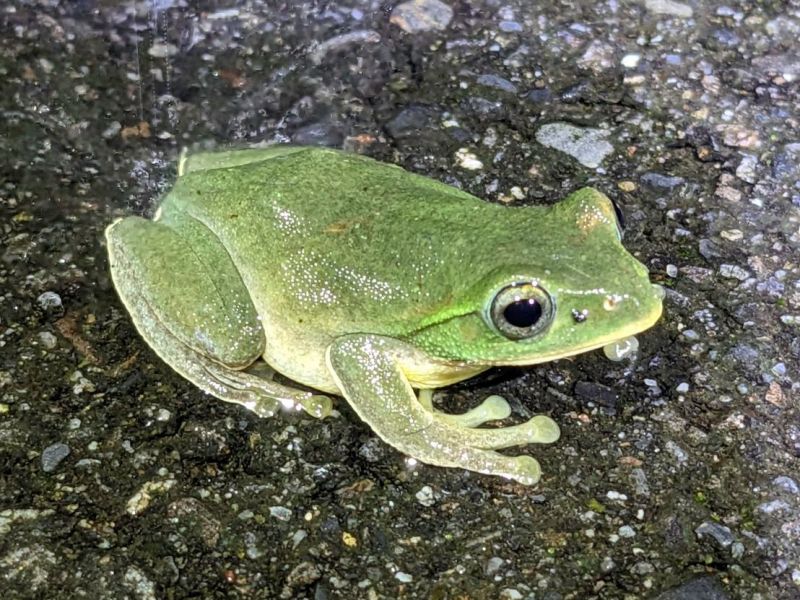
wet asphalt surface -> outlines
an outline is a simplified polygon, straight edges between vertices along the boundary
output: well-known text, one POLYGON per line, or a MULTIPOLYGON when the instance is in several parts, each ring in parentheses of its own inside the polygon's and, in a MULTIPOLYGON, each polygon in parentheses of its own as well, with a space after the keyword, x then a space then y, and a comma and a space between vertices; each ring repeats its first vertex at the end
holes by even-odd
POLYGON ((0 584, 4 598, 256 598, 745 599, 800 598, 800 74, 800 2, 712 2, 658 0, 589 2, 278 2, 16 2, 0 7, 0 584), (667 290, 664 317, 640 338, 641 350, 635 362, 611 363, 598 352, 532 368, 496 370, 447 389, 439 405, 461 412, 492 392, 509 398, 517 421, 542 411, 563 428, 559 443, 527 449, 541 461, 545 476, 534 488, 459 470, 413 465, 378 439, 340 399, 334 416, 320 422, 300 414, 265 420, 203 394, 170 370, 140 339, 111 286, 102 232, 111 219, 128 214, 151 214, 172 182, 180 148, 217 148, 263 142, 327 145, 360 152, 445 181, 492 202, 550 204, 586 184, 613 196, 626 216, 625 243, 667 290))

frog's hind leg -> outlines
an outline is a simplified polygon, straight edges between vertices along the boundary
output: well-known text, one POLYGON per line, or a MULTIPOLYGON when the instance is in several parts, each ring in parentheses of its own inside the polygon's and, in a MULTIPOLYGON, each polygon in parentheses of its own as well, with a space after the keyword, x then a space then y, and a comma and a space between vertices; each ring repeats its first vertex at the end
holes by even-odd
MULTIPOLYGON (((538 441, 552 441, 555 432, 549 425, 547 417, 536 417, 527 423, 518 426, 494 429, 477 429, 470 426, 484 417, 474 419, 467 425, 439 412, 432 410, 429 392, 425 392, 418 398, 403 371, 403 365, 415 351, 392 339, 364 334, 354 334, 337 339, 327 350, 327 361, 333 377, 345 397, 356 412, 383 440, 397 449, 425 463, 442 466, 459 467, 483 473, 503 476, 529 485, 537 482, 540 477, 539 463, 530 456, 505 456, 492 449, 538 441)), ((492 400, 485 408, 492 412, 507 403, 492 400)))
POLYGON ((245 371, 264 351, 265 337, 255 308, 232 260, 218 239, 203 225, 185 216, 171 214, 168 225, 131 216, 115 222, 106 231, 112 278, 121 298, 143 338, 167 364, 198 387, 220 399, 243 405, 262 417, 272 415, 282 406, 299 405, 315 416, 323 416, 330 411, 330 399, 294 389, 263 379, 245 371))

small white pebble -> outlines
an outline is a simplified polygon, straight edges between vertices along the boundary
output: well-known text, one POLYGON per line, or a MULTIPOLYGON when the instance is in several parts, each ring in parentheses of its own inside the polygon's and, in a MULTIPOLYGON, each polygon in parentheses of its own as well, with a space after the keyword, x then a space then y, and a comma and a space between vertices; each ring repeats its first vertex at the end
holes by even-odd
POLYGON ((619 527, 618 532, 619 536, 623 538, 631 538, 636 535, 635 530, 631 527, 627 525, 619 527))
POLYGON ((743 231, 736 229, 732 229, 728 230, 724 230, 720 232, 720 236, 725 239, 731 241, 737 241, 743 239, 743 231))
POLYGON ((465 148, 460 148, 455 155, 456 163, 461 167, 468 170, 478 170, 483 169, 484 165, 483 164, 474 153, 465 148))
POLYGON ((282 521, 289 521, 292 515, 291 510, 285 507, 281 506, 271 506, 270 509, 270 515, 275 518, 282 521))
POLYGON ((415 495, 418 502, 423 506, 429 507, 433 505, 435 501, 434 493, 431 487, 426 485, 421 488, 415 495))
POLYGON ((672 264, 668 264, 666 267, 666 272, 668 276, 672 278, 676 278, 678 274, 678 268, 677 266, 672 264))
POLYGON ((685 393, 689 391, 690 387, 688 383, 686 382, 682 382, 676 387, 676 391, 680 393, 685 393))
POLYGON ((721 264, 719 271, 721 276, 725 278, 736 279, 743 281, 750 277, 750 275, 748 271, 736 265, 726 264, 721 264))
POLYGON ((621 63, 623 67, 628 68, 633 68, 637 67, 641 58, 640 54, 631 53, 633 54, 627 54, 621 59, 621 63))
POLYGON ((48 350, 52 349, 56 347, 58 343, 56 336, 49 332, 43 331, 38 334, 39 340, 42 345, 48 350))
POLYGON ((398 572, 394 574, 396 579, 403 583, 409 583, 414 580, 413 579, 412 575, 409 574, 401 571, 398 571, 398 572))

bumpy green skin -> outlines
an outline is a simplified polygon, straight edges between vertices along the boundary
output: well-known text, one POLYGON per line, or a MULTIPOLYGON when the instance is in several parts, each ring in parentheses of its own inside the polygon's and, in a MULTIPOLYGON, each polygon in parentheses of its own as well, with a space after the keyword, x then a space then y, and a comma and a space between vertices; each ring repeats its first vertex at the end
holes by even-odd
POLYGON ((217 397, 242 404, 261 414, 272 414, 277 402, 300 405, 321 417, 328 411, 327 399, 276 384, 244 369, 260 357, 281 374, 320 391, 344 395, 356 411, 386 442, 423 462, 506 476, 528 484, 538 480, 540 470, 534 458, 502 456, 493 449, 531 442, 551 442, 558 438, 558 426, 543 416, 516 427, 487 430, 476 426, 508 415, 505 401, 487 401, 479 417, 446 416, 432 409, 427 393, 417 397, 412 388, 432 388, 468 377, 493 365, 534 364, 600 347, 650 327, 661 314, 661 298, 645 268, 620 245, 613 207, 605 195, 586 187, 553 207, 507 207, 486 203, 457 189, 360 156, 332 150, 281 146, 275 148, 199 155, 182 163, 182 175, 162 203, 154 223, 130 216, 109 226, 107 234, 113 281, 144 339, 176 370, 217 397), (486 313, 497 290, 512 282, 533 280, 548 292, 556 308, 552 323, 534 338, 515 341, 502 336, 486 313), (576 322, 572 310, 589 311, 585 322, 576 322))

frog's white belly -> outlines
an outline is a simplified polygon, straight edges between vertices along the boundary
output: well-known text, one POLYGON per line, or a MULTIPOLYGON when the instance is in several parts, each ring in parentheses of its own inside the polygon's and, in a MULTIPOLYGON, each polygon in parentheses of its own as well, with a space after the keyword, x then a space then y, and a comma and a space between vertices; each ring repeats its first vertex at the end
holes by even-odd
POLYGON ((315 334, 278 325, 275 321, 262 318, 266 339, 266 344, 262 356, 265 362, 278 372, 294 381, 327 393, 341 394, 327 366, 325 356, 326 350, 333 338, 324 334, 315 334))

